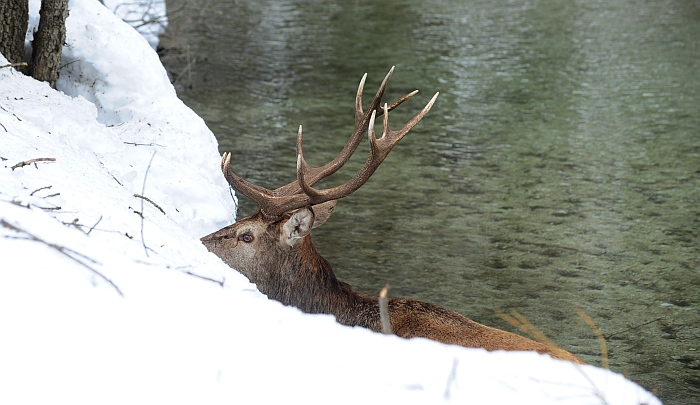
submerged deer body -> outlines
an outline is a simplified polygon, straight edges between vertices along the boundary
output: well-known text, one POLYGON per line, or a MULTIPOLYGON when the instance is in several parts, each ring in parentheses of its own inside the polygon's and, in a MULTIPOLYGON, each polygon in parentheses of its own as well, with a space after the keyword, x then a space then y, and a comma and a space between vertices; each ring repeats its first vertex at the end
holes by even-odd
MULTIPOLYGON (((275 190, 269 190, 252 184, 235 175, 230 169, 230 154, 223 154, 222 169, 227 180, 234 189, 259 204, 260 208, 255 214, 202 238, 203 244, 230 266, 243 274, 270 298, 298 308, 307 313, 333 314, 340 324, 365 327, 377 332, 382 331, 378 299, 355 292, 349 285, 337 279, 330 265, 316 249, 310 235, 311 230, 321 225, 330 217, 337 200, 352 193, 364 184, 390 152, 391 148, 416 125, 431 108, 438 94, 433 97, 424 109, 397 131, 389 130, 388 113, 417 92, 412 92, 390 105, 379 106, 393 69, 385 78, 366 112, 362 108, 362 92, 366 76, 360 81, 355 104, 355 127, 350 139, 339 155, 323 167, 311 167, 305 162, 302 151, 302 132, 300 127, 297 140, 297 180, 275 190), (312 185, 341 168, 358 146, 365 132, 369 132, 370 156, 362 169, 347 183, 330 189, 316 190, 312 185), (381 138, 376 138, 374 131, 375 116, 383 114, 383 131, 381 138)), ((422 337, 445 343, 490 350, 535 351, 548 354, 555 358, 582 363, 577 357, 562 349, 552 348, 521 336, 477 323, 457 313, 432 304, 412 299, 392 299, 388 302, 391 330, 397 335, 405 338, 422 337)))

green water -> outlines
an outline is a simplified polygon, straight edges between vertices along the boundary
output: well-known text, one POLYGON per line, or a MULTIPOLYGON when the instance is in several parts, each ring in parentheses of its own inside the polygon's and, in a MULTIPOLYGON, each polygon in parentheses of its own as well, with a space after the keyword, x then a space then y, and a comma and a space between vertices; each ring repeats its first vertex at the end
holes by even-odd
MULTIPOLYGON (((442 93, 431 113, 399 144, 365 187, 340 202, 331 220, 313 233, 316 243, 342 280, 371 295, 388 283, 393 296, 408 296, 436 303, 492 326, 514 330, 493 312, 517 310, 559 344, 592 364, 601 365, 600 347, 594 332, 575 314, 578 307, 588 314, 607 338, 611 368, 653 391, 668 405, 700 402, 700 128, 700 4, 696 1, 458 1, 414 0, 322 2, 306 1, 176 1, 168 2, 171 23, 161 43, 169 50, 162 59, 173 75, 180 97, 207 121, 225 151, 232 151, 234 171, 256 183, 272 189, 295 178, 294 141, 298 125, 304 124, 305 155, 310 164, 321 165, 336 155, 352 132, 354 92, 362 74, 368 72, 368 99, 392 64, 397 66, 386 101, 418 88, 422 92, 391 115, 395 129, 421 108, 437 90, 442 93)), ((348 165, 325 186, 350 179, 366 159, 367 145, 362 145, 348 165)), ((250 214, 256 207, 244 202, 239 215, 250 214)))

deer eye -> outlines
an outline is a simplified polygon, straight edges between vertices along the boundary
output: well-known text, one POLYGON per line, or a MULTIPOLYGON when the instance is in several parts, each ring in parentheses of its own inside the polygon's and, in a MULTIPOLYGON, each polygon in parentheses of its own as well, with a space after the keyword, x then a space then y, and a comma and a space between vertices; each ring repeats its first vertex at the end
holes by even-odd
POLYGON ((251 243, 254 239, 255 238, 251 235, 247 233, 243 233, 238 236, 238 240, 243 242, 246 243, 251 243))

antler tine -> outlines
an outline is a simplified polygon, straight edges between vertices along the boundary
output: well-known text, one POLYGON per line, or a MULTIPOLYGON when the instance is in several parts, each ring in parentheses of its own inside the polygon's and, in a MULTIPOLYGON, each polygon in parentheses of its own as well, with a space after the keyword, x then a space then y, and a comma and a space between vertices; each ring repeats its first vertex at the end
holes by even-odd
MULTIPOLYGON (((386 103, 383 108, 384 114, 382 135, 378 140, 375 135, 374 124, 376 111, 372 112, 369 121, 368 135, 370 146, 370 154, 365 164, 355 176, 346 183, 333 188, 322 190, 316 190, 306 180, 305 172, 308 168, 301 153, 299 152, 297 176, 304 193, 309 197, 309 204, 314 205, 348 196, 361 187, 372 175, 388 155, 394 146, 423 118, 432 107, 440 93, 436 93, 426 106, 410 120, 398 131, 389 130, 388 116, 389 108, 386 103)), ((300 146, 300 139, 298 145, 300 146)))
POLYGON ((378 140, 383 142, 386 138, 387 145, 385 148, 389 149, 385 152, 388 154, 392 147, 402 139, 430 110, 439 95, 439 92, 436 93, 421 111, 418 113, 399 130, 395 131, 391 131, 389 128, 388 119, 388 108, 385 103, 385 114, 383 124, 383 130, 382 137, 378 140))
POLYGON ((303 155, 302 140, 302 131, 300 126, 297 139, 297 178, 298 184, 304 192, 302 195, 308 196, 310 201, 319 196, 315 189, 313 189, 307 180, 307 176, 306 175, 309 170, 313 170, 313 168, 309 165, 306 162, 303 155))
MULTIPOLYGON (((373 111, 377 111, 380 116, 384 111, 379 107, 386 88, 395 68, 393 65, 382 82, 366 112, 363 111, 362 104, 362 96, 367 74, 365 73, 361 79, 357 91, 355 103, 355 124, 353 133, 341 152, 330 162, 320 167, 313 167, 307 164, 305 167, 305 180, 310 186, 338 171, 349 159, 355 151, 362 139, 364 133, 367 129, 370 116, 373 111)), ((277 196, 283 196, 297 194, 303 190, 298 180, 296 180, 271 192, 277 196)), ((417 93, 419 91, 416 90, 398 99, 389 106, 389 111, 394 109, 417 93)))
POLYGON ((248 198, 262 206, 266 205, 271 196, 271 191, 264 188, 253 184, 241 178, 231 171, 230 166, 231 153, 225 152, 222 157, 221 165, 222 171, 226 179, 230 186, 248 198))
MULTIPOLYGON (((286 212, 302 206, 308 205, 309 197, 303 194, 299 194, 280 197, 274 196, 272 191, 249 182, 236 175, 230 168, 231 153, 225 152, 222 157, 221 166, 223 174, 231 187, 259 205, 264 215, 269 216, 280 216, 286 212)), ((301 126, 298 133, 301 137, 301 126)))
MULTIPOLYGON (((360 81, 356 95, 355 106, 355 127, 357 127, 358 123, 362 120, 364 116, 362 104, 362 98, 364 85, 367 77, 367 73, 364 74, 360 81)), ((387 75, 388 78, 393 71, 393 67, 387 75)))

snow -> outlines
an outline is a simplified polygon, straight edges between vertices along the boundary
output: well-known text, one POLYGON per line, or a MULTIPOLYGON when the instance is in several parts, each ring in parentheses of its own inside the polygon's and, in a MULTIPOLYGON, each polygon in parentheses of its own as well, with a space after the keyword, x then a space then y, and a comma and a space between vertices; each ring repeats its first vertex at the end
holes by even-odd
POLYGON ((168 22, 166 14, 166 7, 165 0, 102 0, 101 2, 118 17, 132 26, 143 36, 155 50, 159 40, 159 36, 163 33, 168 22))
MULTIPOLYGON (((216 139, 204 122, 178 99, 150 43, 95 0, 72 0, 61 77, 56 90, 8 68, 0 69, 0 272, 0 404, 71 403, 75 404, 192 403, 278 403, 301 400, 307 403, 380 403, 659 404, 656 398, 621 375, 591 366, 579 366, 534 353, 489 352, 445 345, 421 339, 407 340, 338 325, 331 316, 306 314, 268 299, 243 277, 204 249, 198 238, 232 222, 236 205, 220 172, 216 139), (36 158, 55 158, 15 168, 11 166, 36 158)), ((37 14, 37 2, 32 0, 32 13, 37 14)))

